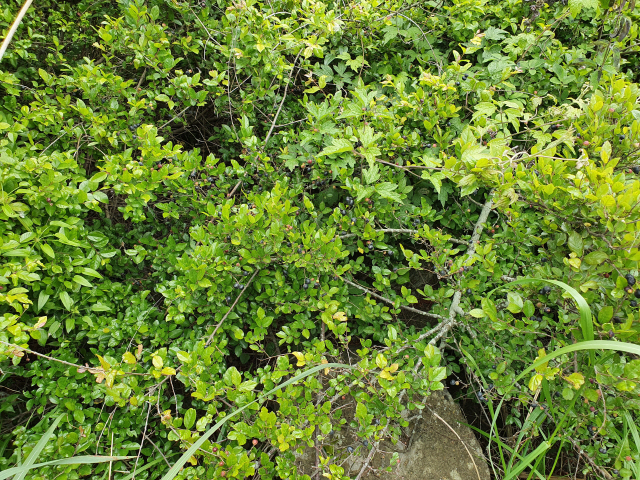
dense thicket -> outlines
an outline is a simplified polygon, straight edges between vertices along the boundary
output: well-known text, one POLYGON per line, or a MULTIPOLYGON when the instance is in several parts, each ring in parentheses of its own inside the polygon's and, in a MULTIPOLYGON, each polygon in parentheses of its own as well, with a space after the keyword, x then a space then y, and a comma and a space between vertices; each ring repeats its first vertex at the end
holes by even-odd
MULTIPOLYGON (((353 452, 332 447, 331 431, 348 429, 360 438, 359 451, 373 451, 381 438, 399 438, 404 408, 419 409, 428 392, 457 384, 456 394, 475 398, 490 418, 502 399, 500 425, 490 446, 492 468, 499 479, 537 446, 540 461, 550 446, 599 478, 639 476, 640 361, 635 353, 600 349, 562 354, 515 381, 533 361, 562 347, 600 339, 639 345, 640 139, 638 6, 625 0, 571 0, 566 3, 472 0, 356 2, 123 0, 112 2, 42 0, 33 3, 0 65, 0 364, 0 467, 20 465, 55 418, 62 418, 37 462, 84 454, 133 456, 119 462, 41 467, 26 474, 33 479, 161 478, 191 444, 225 415, 259 398, 200 446, 177 478, 310 478, 297 474, 294 452, 308 445, 324 446, 317 466, 326 478, 347 479, 340 463, 353 452), (265 398, 259 396, 300 372, 329 361, 358 367, 323 369, 265 398), (355 419, 347 423, 330 403, 343 394, 354 397, 355 419), (561 283, 513 283, 519 277, 553 280, 561 283), (594 313, 580 317, 578 293, 594 313)), ((11 0, 1 7, 0 26, 6 34, 21 5, 11 0)), ((552 461, 535 463, 541 475, 552 471, 552 461)))

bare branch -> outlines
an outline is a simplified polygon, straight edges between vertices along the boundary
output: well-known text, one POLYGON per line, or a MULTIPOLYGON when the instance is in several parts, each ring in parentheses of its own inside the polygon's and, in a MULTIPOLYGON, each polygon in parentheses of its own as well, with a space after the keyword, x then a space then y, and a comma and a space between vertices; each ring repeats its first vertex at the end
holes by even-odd
MULTIPOLYGON (((377 232, 389 233, 393 234, 395 233, 400 234, 419 234, 420 232, 419 230, 405 229, 379 229, 374 231, 377 232)), ((445 241, 447 241, 458 244, 469 245, 469 242, 467 241, 454 238, 449 239, 445 241)), ((359 235, 355 233, 350 233, 348 234, 344 234, 339 236, 340 239, 344 239, 354 237, 359 235)))
POLYGON ((247 283, 243 288, 240 293, 237 297, 234 302, 218 324, 206 342, 205 347, 209 346, 218 330, 226 319, 231 313, 238 302, 242 295, 246 290, 249 286, 259 271, 259 269, 256 269, 252 276, 247 283))
MULTIPOLYGON (((341 278, 344 282, 369 294, 372 296, 392 305, 394 305, 393 301, 387 298, 373 292, 341 276, 341 278)), ((433 318, 442 320, 446 318, 436 314, 426 312, 407 306, 400 305, 400 308, 409 311, 425 316, 433 318)))
MULTIPOLYGON (((78 369, 78 373, 83 373, 87 371, 92 374, 106 373, 102 368, 92 367, 80 365, 72 363, 39 353, 24 347, 14 344, 6 342, 0 340, 0 343, 11 347, 17 350, 21 351, 25 351, 31 354, 42 357, 48 360, 56 362, 69 366, 73 367, 78 369)), ((131 375, 146 376, 151 374, 145 373, 125 372, 125 375, 131 375)))

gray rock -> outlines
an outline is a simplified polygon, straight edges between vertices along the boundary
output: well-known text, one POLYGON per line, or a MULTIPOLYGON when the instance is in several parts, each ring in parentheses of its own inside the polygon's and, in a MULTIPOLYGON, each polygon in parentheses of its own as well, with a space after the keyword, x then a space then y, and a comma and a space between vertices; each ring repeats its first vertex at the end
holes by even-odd
MULTIPOLYGON (((446 390, 432 393, 427 399, 426 406, 422 413, 405 411, 408 415, 409 425, 403 429, 403 435, 396 445, 386 441, 381 443, 379 450, 374 456, 361 480, 371 480, 383 478, 387 480, 489 480, 491 476, 480 446, 472 431, 461 424, 466 421, 459 407, 446 390), (386 470, 393 463, 391 471, 386 470)), ((346 474, 353 478, 357 476, 373 444, 371 439, 366 446, 346 428, 342 432, 334 434, 323 442, 324 448, 334 453, 336 462, 344 468, 346 474)), ((299 458, 298 473, 312 476, 315 472, 315 451, 310 448, 299 458)), ((353 400, 346 398, 342 416, 349 422, 353 419, 353 400)))

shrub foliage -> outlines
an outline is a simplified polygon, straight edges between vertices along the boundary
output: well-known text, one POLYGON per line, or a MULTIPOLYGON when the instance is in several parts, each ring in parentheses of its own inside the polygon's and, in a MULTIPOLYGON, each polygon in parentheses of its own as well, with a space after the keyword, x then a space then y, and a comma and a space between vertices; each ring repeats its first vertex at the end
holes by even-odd
MULTIPOLYGON (((45 0, 32 4, 0 64, 0 395, 2 469, 21 463, 57 416, 65 414, 37 462, 93 454, 136 457, 110 463, 43 466, 28 473, 34 479, 160 478, 186 449, 222 417, 258 399, 201 445, 176 478, 310 478, 297 472, 295 452, 323 445, 316 467, 325 478, 349 479, 341 464, 354 451, 332 446, 333 431, 349 431, 358 438, 357 453, 374 452, 381 438, 400 438, 404 409, 421 409, 429 393, 457 383, 484 408, 505 400, 501 422, 533 446, 562 424, 561 450, 581 453, 581 468, 601 478, 639 476, 640 442, 635 425, 640 407, 640 360, 633 354, 599 350, 563 355, 539 367, 521 383, 514 380, 531 362, 558 348, 595 338, 640 343, 638 271, 640 236, 640 132, 638 28, 639 6, 625 0, 516 1, 452 0, 407 3, 400 0, 350 2, 222 0, 141 0, 56 2, 45 0), (583 322, 573 297, 563 289, 543 282, 508 285, 519 277, 556 280, 573 287, 590 305, 594 318, 583 322), (355 367, 323 369, 266 397, 260 396, 306 369, 335 361, 355 367), (345 419, 333 403, 344 395, 354 399, 355 418, 345 419)), ((0 9, 0 26, 6 34, 21 5, 11 0, 0 9)), ((517 461, 529 451, 500 451, 517 461)), ((493 462, 499 478, 505 465, 493 462)))

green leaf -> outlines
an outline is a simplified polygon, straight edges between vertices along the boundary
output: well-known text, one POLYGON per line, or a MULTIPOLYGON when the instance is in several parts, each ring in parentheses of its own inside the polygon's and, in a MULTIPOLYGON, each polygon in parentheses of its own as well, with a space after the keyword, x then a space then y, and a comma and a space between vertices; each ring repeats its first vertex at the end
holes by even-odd
POLYGON ((84 274, 92 276, 99 279, 103 278, 101 274, 96 271, 92 269, 87 267, 83 267, 82 270, 82 271, 84 274))
POLYGON ((38 311, 42 310, 42 309, 45 305, 50 297, 50 295, 46 293, 45 294, 45 290, 41 290, 39 293, 38 301, 37 305, 38 311))
POLYGON ((111 307, 107 306, 100 302, 97 302, 91 306, 92 311, 101 312, 111 311, 111 307))
POLYGON ((534 304, 530 300, 526 300, 524 304, 523 311, 524 314, 528 317, 529 317, 533 316, 535 312, 535 308, 534 304))
POLYGON ((569 249, 579 257, 581 257, 583 253, 583 242, 581 236, 576 232, 572 232, 569 236, 568 243, 569 249))
POLYGON ((467 313, 473 317, 478 318, 482 318, 486 316, 485 313, 482 309, 473 309, 467 313))
POLYGON ((195 423, 197 417, 196 410, 192 408, 190 408, 185 412, 184 421, 184 427, 187 429, 191 429, 195 423))
POLYGON ((429 367, 428 376, 429 380, 432 382, 437 382, 443 380, 446 376, 446 367, 429 367))
POLYGON ((236 367, 228 368, 223 377, 225 382, 228 385, 239 386, 242 381, 242 377, 236 367))
POLYGON ((39 67, 38 72, 40 76, 44 81, 44 82, 48 84, 50 80, 51 76, 44 70, 41 67, 40 69, 39 67))
POLYGON ((328 368, 345 368, 352 369, 357 367, 351 365, 331 363, 316 366, 306 371, 291 378, 269 391, 260 396, 256 399, 237 409, 223 418, 212 427, 196 441, 191 446, 162 478, 162 480, 174 480, 186 463, 203 444, 222 426, 230 419, 234 417, 255 403, 263 400, 277 391, 282 389, 319 371, 328 368))
POLYGON ((380 169, 377 164, 373 164, 369 169, 361 171, 365 182, 370 185, 375 182, 380 178, 380 169))
POLYGON ((52 248, 47 244, 41 244, 41 248, 44 253, 51 258, 55 258, 55 254, 52 248))
POLYGON ((598 321, 601 325, 608 322, 612 319, 613 315, 613 307, 611 306, 606 306, 602 308, 601 308, 599 312, 598 313, 598 321))
POLYGON ((254 390, 258 383, 254 381, 250 380, 242 382, 238 387, 238 390, 244 392, 249 392, 253 390, 254 390))
POLYGON ((67 292, 64 291, 60 293, 59 297, 65 307, 69 312, 74 302, 71 298, 67 292))
POLYGON ((585 256, 584 260, 587 264, 592 265, 598 265, 600 264, 609 258, 607 254, 605 252, 599 251, 593 251, 595 252, 591 252, 585 256))
POLYGON ((507 309, 512 313, 520 313, 522 310, 524 304, 522 299, 520 295, 514 292, 509 292, 507 296, 508 298, 508 304, 507 309))
POLYGON ((491 299, 486 297, 481 300, 482 309, 487 316, 494 322, 498 320, 497 314, 497 310, 494 301, 491 299))
POLYGON ((175 352, 179 361, 180 360, 183 363, 190 363, 191 361, 191 356, 188 352, 182 351, 175 352))
POLYGON ((576 18, 583 8, 591 8, 596 9, 598 5, 598 0, 569 0, 568 4, 572 17, 576 18))
POLYGON ((562 392, 562 395, 565 400, 572 400, 574 397, 574 393, 572 389, 568 387, 565 387, 562 392))
POLYGON ((85 420, 85 415, 82 409, 77 409, 73 411, 73 416, 76 422, 81 423, 83 423, 85 420))
POLYGON ((323 151, 318 154, 318 156, 323 156, 330 155, 347 152, 353 150, 353 144, 349 140, 345 139, 338 139, 334 138, 332 141, 332 145, 324 148, 323 151))
POLYGON ((394 192, 399 186, 390 182, 383 182, 375 186, 376 191, 381 197, 389 199, 402 204, 402 199, 400 195, 394 192))
POLYGON ((74 275, 73 280, 74 281, 79 284, 83 286, 91 288, 93 286, 88 280, 83 277, 79 275, 74 275))

